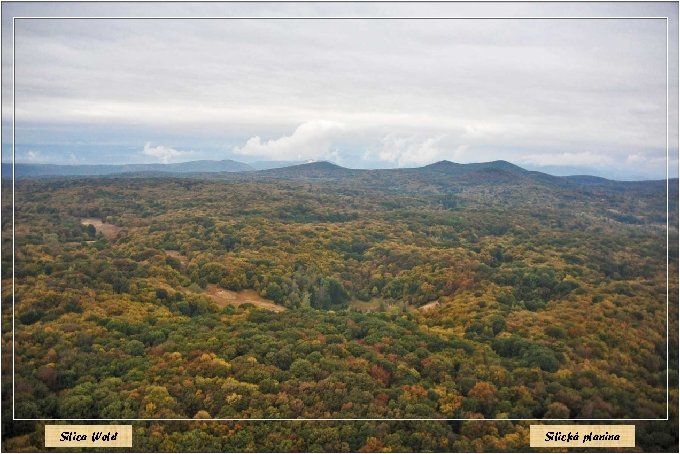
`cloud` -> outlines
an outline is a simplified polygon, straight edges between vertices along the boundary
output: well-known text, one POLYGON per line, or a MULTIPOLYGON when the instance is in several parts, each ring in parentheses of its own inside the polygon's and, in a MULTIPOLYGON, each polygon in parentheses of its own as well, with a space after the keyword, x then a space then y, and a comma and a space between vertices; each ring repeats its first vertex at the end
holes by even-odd
POLYGON ((251 137, 243 147, 234 147, 233 152, 239 155, 258 157, 280 160, 318 159, 338 157, 337 150, 333 148, 334 141, 340 138, 346 130, 344 123, 320 120, 304 122, 290 135, 264 142, 259 136, 251 137))
POLYGON ((143 154, 149 156, 154 157, 160 159, 163 163, 167 163, 183 159, 193 154, 193 151, 182 151, 162 145, 160 145, 153 147, 150 142, 147 142, 144 147, 143 154))
POLYGON ((29 149, 27 150, 16 151, 16 162, 38 164, 58 164, 62 165, 67 164, 75 164, 79 162, 79 160, 73 152, 45 152, 41 150, 29 149))
POLYGON ((615 164, 615 160, 610 156, 588 151, 582 152, 545 153, 538 154, 526 155, 519 158, 520 162, 541 166, 591 166, 600 167, 615 164))
POLYGON ((636 153, 634 154, 629 154, 626 159, 626 163, 631 164, 637 166, 641 165, 648 166, 666 166, 666 156, 649 156, 642 153, 636 153))
POLYGON ((46 154, 41 151, 31 149, 24 152, 16 152, 16 162, 31 163, 41 164, 54 162, 61 163, 53 155, 46 154))
MULTIPOLYGON (((666 161, 665 150, 643 151, 622 155, 620 150, 614 150, 607 153, 595 153, 590 151, 554 153, 545 153, 522 156, 517 162, 534 170, 546 170, 550 173, 556 173, 562 175, 578 173, 603 175, 615 179, 657 179, 664 178, 666 170, 666 161)), ((671 154, 668 164, 671 177, 677 166, 677 159, 671 154)))
POLYGON ((377 154, 377 159, 395 164, 400 167, 409 166, 418 166, 445 159, 450 160, 459 160, 467 148, 467 145, 462 145, 449 147, 444 143, 448 136, 446 135, 440 135, 432 137, 424 138, 416 136, 403 136, 392 134, 388 134, 382 140, 382 149, 377 153, 368 153, 364 155, 364 159, 368 159, 373 157, 377 154))
POLYGON ((646 176, 651 176, 662 177, 667 167, 671 176, 672 177, 677 170, 678 163, 677 154, 670 153, 668 161, 665 155, 650 156, 649 154, 641 153, 637 153, 633 154, 629 154, 624 162, 621 163, 623 167, 633 167, 637 173, 642 173, 646 176))
POLYGON ((40 151, 29 150, 24 156, 24 159, 29 162, 38 162, 45 161, 46 159, 42 154, 40 151))
MULTIPOLYGON (((62 163, 68 160, 68 153, 74 149, 82 162, 116 159, 119 163, 151 159, 178 159, 172 152, 154 151, 158 156, 139 153, 140 144, 157 137, 177 147, 200 147, 201 158, 218 159, 254 156, 281 159, 332 159, 350 166, 415 165, 438 159, 464 160, 450 156, 463 144, 469 146, 468 161, 504 159, 516 162, 524 155, 572 153, 558 158, 568 162, 584 151, 608 156, 634 173, 638 164, 626 156, 666 147, 666 27, 664 21, 514 20, 459 20, 453 28, 449 20, 258 21, 172 21, 172 26, 148 27, 145 21, 52 20, 46 21, 20 21, 16 28, 16 143, 24 149, 60 150, 62 163), (115 155, 100 152, 106 142, 115 140, 120 146, 115 155), (360 159, 365 150, 371 150, 373 160, 360 159)), ((605 8, 611 17, 635 10, 637 15, 663 17, 677 13, 671 5, 611 5, 605 8)), ((542 6, 505 6, 509 15, 545 15, 542 6)), ((450 11, 470 6, 437 5, 427 14, 450 16, 450 11)), ((671 108, 669 126, 670 143, 677 142, 677 113, 671 108)), ((602 7, 578 5, 585 16, 602 15, 602 7)), ((47 4, 13 5, 21 11, 51 9, 47 4)), ((286 5, 292 16, 305 15, 304 6, 286 5)), ((3 94, 12 93, 12 80, 3 81, 3 94)), ((677 52, 670 48, 671 68, 677 67, 677 52)), ((677 84, 670 84, 669 99, 677 99, 677 84)), ((7 112, 13 112, 9 95, 2 99, 7 112)), ((12 39, 2 45, 12 51, 12 39)), ((256 6, 237 5, 245 11, 256 6)), ((404 12, 417 15, 418 8, 404 12)))

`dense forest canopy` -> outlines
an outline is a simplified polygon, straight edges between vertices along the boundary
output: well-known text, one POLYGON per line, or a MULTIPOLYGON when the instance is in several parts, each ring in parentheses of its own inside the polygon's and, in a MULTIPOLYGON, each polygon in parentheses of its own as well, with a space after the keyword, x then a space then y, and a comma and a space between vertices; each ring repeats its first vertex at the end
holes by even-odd
MULTIPOLYGON (((18 180, 16 184, 15 267, 15 413, 18 418, 467 418, 552 419, 665 418, 668 398, 666 379, 670 372, 671 403, 677 403, 677 343, 678 257, 677 204, 671 203, 670 251, 666 251, 666 182, 607 182, 552 177, 501 163, 462 170, 451 163, 401 171, 352 171, 321 164, 246 174, 214 174, 207 178, 146 177, 18 180), (667 370, 666 321, 670 316, 671 354, 667 370)), ((528 449, 528 422, 223 422, 137 423, 134 450, 493 450, 528 449)), ((3 191, 3 415, 11 414, 12 243, 11 191, 3 191)), ((672 404, 670 422, 638 423, 638 446, 651 450, 672 450, 677 444, 677 406, 672 404)), ((3 419, 3 446, 9 449, 41 448, 42 424, 3 419)), ((669 200, 677 200, 677 181, 673 181, 669 200)))

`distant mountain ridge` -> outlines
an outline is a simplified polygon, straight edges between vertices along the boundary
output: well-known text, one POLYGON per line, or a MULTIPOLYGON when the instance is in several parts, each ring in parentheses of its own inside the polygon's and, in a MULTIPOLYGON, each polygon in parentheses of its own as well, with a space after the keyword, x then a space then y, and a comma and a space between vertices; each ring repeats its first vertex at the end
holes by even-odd
MULTIPOLYGON (((452 194, 471 189, 488 191, 489 197, 504 197, 513 192, 519 197, 526 197, 530 194, 551 194, 560 196, 589 188, 607 188, 607 190, 620 191, 636 190, 640 188, 661 188, 666 185, 666 180, 619 181, 593 176, 575 176, 571 177, 555 176, 532 170, 528 170, 506 161, 497 161, 464 164, 447 161, 441 161, 417 168, 369 169, 349 169, 327 161, 323 161, 261 171, 203 174, 203 178, 256 181, 260 179, 272 179, 322 181, 341 181, 348 185, 394 191, 413 194, 432 192, 452 194)), ((670 179, 677 183, 677 179, 670 179)))
POLYGON ((498 160, 489 162, 464 164, 456 163, 447 160, 443 160, 424 166, 424 168, 449 174, 457 174, 463 172, 467 172, 471 170, 486 170, 490 169, 494 170, 513 171, 526 171, 526 170, 516 165, 504 160, 498 160))
POLYGON ((275 168, 279 168, 291 166, 304 164, 306 161, 284 161, 269 160, 265 161, 256 161, 247 164, 256 170, 266 170, 275 168))
MULTIPOLYGON (((142 172, 161 172, 178 173, 201 172, 230 172, 251 171, 255 170, 250 166, 237 161, 229 160, 214 161, 210 160, 202 160, 181 163, 159 164, 134 164, 112 165, 68 165, 15 163, 15 173, 17 177, 48 176, 98 176, 127 173, 142 172)), ((2 163, 2 175, 4 179, 12 174, 12 166, 8 163, 2 163)))
MULTIPOLYGON (((64 176, 100 176, 130 173, 148 172, 181 173, 235 172, 244 172, 276 168, 299 164, 299 161, 259 161, 249 164, 233 160, 199 160, 180 163, 120 164, 97 164, 89 165, 67 164, 49 164, 15 163, 15 173, 17 177, 64 176)), ((2 178, 11 178, 12 172, 12 163, 2 163, 2 178)))
POLYGON ((264 170, 254 173, 259 176, 279 178, 292 178, 331 179, 355 177, 360 175, 367 171, 366 169, 349 169, 328 161, 318 161, 307 163, 284 167, 264 170))
MULTIPOLYGON (((64 177, 113 176, 118 175, 163 177, 177 175, 200 178, 242 177, 246 178, 325 179, 369 178, 386 183, 392 178, 415 178, 419 180, 429 179, 434 183, 444 183, 454 178, 460 184, 491 183, 511 183, 530 182, 560 186, 571 184, 590 185, 615 185, 623 182, 590 175, 556 176, 538 171, 528 170, 504 160, 476 163, 457 163, 445 160, 415 168, 369 169, 349 169, 328 161, 318 161, 303 163, 296 161, 259 161, 249 164, 232 160, 200 160, 180 163, 170 163, 107 165, 70 165, 18 163, 14 165, 17 178, 36 177, 64 177)), ((12 164, 2 162, 2 179, 12 179, 12 164)))

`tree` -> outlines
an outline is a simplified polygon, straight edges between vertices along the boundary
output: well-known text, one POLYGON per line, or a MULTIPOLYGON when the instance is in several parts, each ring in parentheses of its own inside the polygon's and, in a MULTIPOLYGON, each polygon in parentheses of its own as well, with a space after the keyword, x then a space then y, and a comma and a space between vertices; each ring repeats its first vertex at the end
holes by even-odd
POLYGON ((553 402, 548 405, 547 410, 543 418, 558 419, 569 419, 570 415, 570 411, 567 406, 559 402, 553 402))
POLYGON ((467 396, 475 401, 478 409, 484 412, 484 414, 491 416, 495 404, 497 389, 493 384, 483 381, 478 381, 468 393, 467 396))

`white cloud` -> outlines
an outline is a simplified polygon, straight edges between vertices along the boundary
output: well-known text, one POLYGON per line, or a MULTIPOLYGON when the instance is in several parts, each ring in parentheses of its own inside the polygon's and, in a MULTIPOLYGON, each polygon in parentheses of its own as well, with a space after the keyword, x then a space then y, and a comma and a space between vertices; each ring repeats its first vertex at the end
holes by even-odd
POLYGON ((75 154, 72 152, 62 154, 55 152, 44 152, 39 150, 29 149, 30 150, 16 152, 16 162, 38 164, 75 164, 79 162, 75 154))
POLYGON ((40 151, 29 150, 24 156, 24 160, 34 163, 35 163, 47 160, 46 159, 42 154, 40 151))
MULTIPOLYGON (((598 175, 616 179, 659 179, 664 178, 666 170, 666 161, 665 150, 653 151, 640 151, 622 155, 622 150, 612 150, 607 153, 595 153, 591 151, 554 153, 543 153, 523 156, 515 162, 532 170, 546 171, 560 175, 568 175, 578 173, 598 175)), ((670 173, 673 178, 673 170, 677 168, 677 160, 671 156, 669 163, 670 173)))
POLYGON ((24 152, 16 152, 16 162, 41 164, 50 163, 55 161, 54 157, 41 151, 37 150, 28 150, 24 152))
POLYGON ((671 176, 672 177, 678 166, 678 159, 671 154, 667 160, 665 155, 650 156, 649 154, 641 153, 628 154, 625 161, 621 163, 622 167, 634 168, 637 173, 645 176, 646 177, 654 177, 659 178, 664 176, 667 166, 671 176))
POLYGON ((291 135, 263 142, 259 136, 251 137, 243 147, 235 147, 233 152, 239 155, 259 157, 280 160, 321 159, 331 159, 337 156, 337 151, 333 148, 334 140, 338 140, 346 129, 344 123, 320 120, 306 122, 297 127, 291 135))
POLYGON ((180 160, 189 156, 193 154, 193 151, 182 151, 162 145, 160 145, 153 147, 150 142, 147 142, 144 147, 143 154, 145 155, 154 157, 160 159, 164 163, 168 163, 172 161, 180 160))
POLYGON ((364 159, 369 159, 375 155, 381 160, 395 164, 400 167, 409 166, 419 166, 446 159, 454 161, 459 160, 467 148, 466 144, 454 147, 444 143, 448 136, 446 135, 440 135, 432 137, 424 138, 416 136, 403 136, 392 134, 388 134, 382 140, 382 149, 377 153, 368 153, 364 155, 364 159))
POLYGON ((520 162, 541 166, 592 166, 599 167, 611 165, 615 163, 614 159, 607 155, 595 153, 588 151, 582 152, 545 153, 539 154, 526 155, 520 158, 520 162))
POLYGON ((650 156, 640 153, 635 153, 633 154, 629 154, 626 159, 626 163, 635 165, 636 166, 660 166, 662 167, 666 165, 666 156, 650 156))

